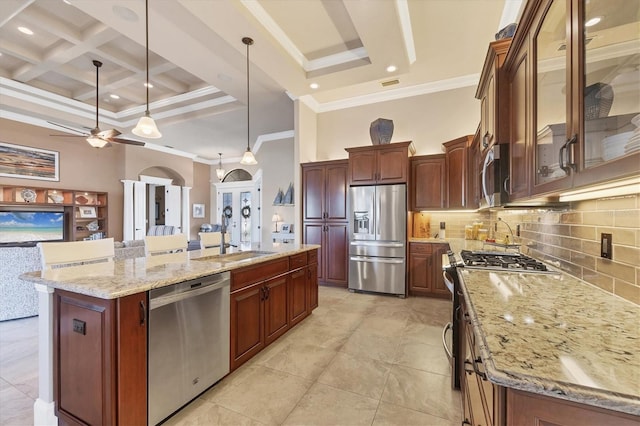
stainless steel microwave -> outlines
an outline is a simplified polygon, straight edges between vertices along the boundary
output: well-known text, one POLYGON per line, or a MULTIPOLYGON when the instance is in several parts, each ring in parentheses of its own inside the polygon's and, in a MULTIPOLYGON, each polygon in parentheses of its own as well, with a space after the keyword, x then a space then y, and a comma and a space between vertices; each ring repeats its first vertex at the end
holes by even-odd
POLYGON ((483 164, 481 176, 482 184, 482 198, 480 201, 480 208, 497 207, 502 206, 508 202, 509 167, 509 143, 504 144, 495 144, 487 149, 483 164))

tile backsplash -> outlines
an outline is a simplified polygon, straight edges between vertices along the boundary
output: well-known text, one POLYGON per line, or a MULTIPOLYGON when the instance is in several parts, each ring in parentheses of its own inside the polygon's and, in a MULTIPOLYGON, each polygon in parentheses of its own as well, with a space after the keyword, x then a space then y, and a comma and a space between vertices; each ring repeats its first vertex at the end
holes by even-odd
POLYGON ((415 232, 428 229, 431 237, 438 233, 439 222, 446 222, 446 238, 464 238, 464 226, 480 220, 496 238, 501 239, 510 232, 505 224, 500 222, 499 217, 512 228, 514 233, 520 224, 521 236, 515 240, 521 244, 521 251, 546 262, 576 277, 640 305, 640 193, 629 196, 573 202, 563 209, 531 209, 523 210, 501 209, 472 213, 435 212, 413 214, 413 232, 415 237, 422 237, 415 232), (612 260, 600 257, 602 232, 612 234, 612 260))

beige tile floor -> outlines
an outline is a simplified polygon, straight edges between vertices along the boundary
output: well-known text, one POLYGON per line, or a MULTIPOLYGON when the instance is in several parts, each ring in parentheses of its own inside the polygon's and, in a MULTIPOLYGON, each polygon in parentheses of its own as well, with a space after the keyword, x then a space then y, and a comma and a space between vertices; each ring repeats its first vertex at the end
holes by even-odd
MULTIPOLYGON (((423 298, 402 299, 386 296, 350 293, 346 290, 330 287, 320 287, 320 305, 313 314, 232 374, 228 376, 167 421, 167 425, 422 425, 459 425, 461 421, 460 393, 451 389, 449 366, 441 345, 441 329, 450 317, 450 302, 423 298)), ((37 318, 0 323, 0 425, 32 425, 33 403, 37 395, 37 318)))

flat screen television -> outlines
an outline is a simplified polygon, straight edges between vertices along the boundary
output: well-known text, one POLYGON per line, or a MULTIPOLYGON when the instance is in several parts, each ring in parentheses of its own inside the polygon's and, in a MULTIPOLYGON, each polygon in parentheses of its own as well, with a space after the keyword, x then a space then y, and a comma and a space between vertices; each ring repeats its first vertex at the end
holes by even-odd
POLYGON ((51 241, 63 241, 65 232, 65 214, 61 211, 31 211, 22 210, 18 211, 0 211, 0 244, 5 245, 32 245, 38 242, 51 241))

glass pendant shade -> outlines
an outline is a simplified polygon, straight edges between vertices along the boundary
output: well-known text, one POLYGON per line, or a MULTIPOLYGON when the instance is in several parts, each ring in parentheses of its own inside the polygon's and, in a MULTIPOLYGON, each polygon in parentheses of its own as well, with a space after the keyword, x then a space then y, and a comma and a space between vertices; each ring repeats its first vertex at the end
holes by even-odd
POLYGON ((250 149, 248 147, 244 154, 240 163, 244 165, 253 165, 257 164, 257 160, 256 160, 254 155, 250 149))
POLYGON ((97 148, 101 148, 105 147, 108 143, 109 142, 96 136, 90 135, 86 140, 92 147, 97 148))
POLYGON ((146 138, 154 139, 161 138, 162 135, 159 131, 153 119, 150 115, 149 111, 146 111, 145 116, 141 117, 136 126, 132 131, 132 133, 138 136, 146 138))
POLYGON ((219 165, 216 171, 217 178, 221 181, 222 181, 225 175, 225 171, 222 166, 222 162, 221 157, 222 157, 222 153, 219 153, 219 165))

